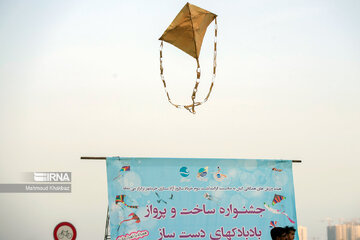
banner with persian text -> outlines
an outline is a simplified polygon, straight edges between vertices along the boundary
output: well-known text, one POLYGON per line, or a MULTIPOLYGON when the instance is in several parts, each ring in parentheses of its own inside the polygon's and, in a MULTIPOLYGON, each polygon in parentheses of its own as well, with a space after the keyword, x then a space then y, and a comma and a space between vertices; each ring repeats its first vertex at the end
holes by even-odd
MULTIPOLYGON (((280 227, 291 226, 297 229, 295 202, 292 168, 292 161, 282 160, 223 159, 175 158, 125 158, 113 157, 107 159, 107 174, 111 240, 130 240, 149 239, 153 240, 180 239, 271 239, 270 232, 273 227, 280 227)), ((296 233, 295 239, 299 239, 296 233)))

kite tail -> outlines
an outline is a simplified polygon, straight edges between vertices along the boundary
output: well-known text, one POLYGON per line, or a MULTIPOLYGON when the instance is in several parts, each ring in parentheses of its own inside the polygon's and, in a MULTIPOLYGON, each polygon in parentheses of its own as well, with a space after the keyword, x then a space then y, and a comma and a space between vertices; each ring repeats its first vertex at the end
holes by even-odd
POLYGON ((282 214, 286 216, 291 223, 293 224, 296 222, 294 221, 284 212, 282 214))
POLYGON ((295 220, 294 222, 290 217, 287 216, 288 220, 292 223, 295 224, 295 220))
POLYGON ((116 176, 118 177, 113 178, 113 180, 115 180, 121 176, 121 175, 116 176))
POLYGON ((133 220, 133 218, 129 219, 126 219, 120 222, 118 227, 117 231, 119 231, 121 224, 127 221, 133 220))
POLYGON ((271 212, 275 214, 281 214, 286 216, 290 222, 294 224, 295 223, 285 212, 281 212, 278 210, 274 209, 270 207, 265 203, 264 204, 265 208, 271 212))
POLYGON ((130 208, 134 208, 137 209, 139 207, 137 206, 132 206, 128 205, 124 202, 122 202, 124 205, 130 208))
POLYGON ((128 221, 133 220, 133 218, 129 219, 126 219, 120 222, 119 225, 120 225, 125 222, 128 221))
POLYGON ((137 206, 131 206, 126 204, 124 200, 126 195, 118 195, 116 198, 116 203, 120 203, 119 202, 125 205, 126 207, 133 208, 137 209, 139 207, 137 206))

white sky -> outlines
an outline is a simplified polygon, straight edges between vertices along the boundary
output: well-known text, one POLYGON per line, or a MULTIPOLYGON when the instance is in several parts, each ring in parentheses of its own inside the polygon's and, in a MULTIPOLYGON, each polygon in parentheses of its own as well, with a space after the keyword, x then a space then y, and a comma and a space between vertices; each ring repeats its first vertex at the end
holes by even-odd
MULTIPOLYGON (((213 157, 248 158, 302 159, 303 163, 294 165, 297 212, 299 224, 307 226, 310 238, 326 239, 325 218, 349 220, 360 217, 359 167, 360 109, 360 1, 313 1, 231 1, 195 0, 191 3, 218 14, 218 73, 213 93, 209 101, 193 115, 185 111, 176 109, 167 102, 159 75, 159 37, 187 1, 24 1, 0 1, 0 183, 21 182, 21 173, 36 171, 73 171, 73 194, 0 194, 0 239, 51 239, 54 226, 64 220, 74 223, 79 233, 79 239, 101 239, 103 235, 107 202, 106 195, 105 162, 80 161, 80 156, 213 157)), ((166 43, 164 48, 165 74, 171 96, 179 103, 189 103, 195 75, 195 60, 166 43)), ((212 57, 213 25, 209 26, 201 53, 202 79, 199 96, 204 95, 209 85, 212 57)))

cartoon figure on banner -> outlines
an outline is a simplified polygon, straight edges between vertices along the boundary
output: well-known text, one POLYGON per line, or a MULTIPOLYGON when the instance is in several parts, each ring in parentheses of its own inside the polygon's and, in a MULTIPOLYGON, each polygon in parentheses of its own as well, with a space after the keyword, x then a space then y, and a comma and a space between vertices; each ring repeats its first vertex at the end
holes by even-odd
POLYGON ((187 110, 191 113, 195 114, 195 107, 201 105, 207 101, 210 96, 213 87, 216 74, 216 70, 217 64, 216 65, 217 45, 217 15, 191 4, 187 3, 178 14, 160 38, 161 42, 160 47, 160 71, 161 79, 163 83, 168 102, 177 108, 182 108, 187 110), (181 105, 173 103, 167 90, 167 85, 164 78, 163 57, 162 51, 164 41, 173 45, 196 59, 197 65, 196 73, 197 77, 192 93, 191 99, 192 103, 187 105, 181 105), (207 96, 201 101, 196 101, 196 95, 200 81, 201 72, 199 59, 200 51, 204 36, 209 25, 214 19, 215 21, 214 55, 213 62, 212 81, 207 96))
POLYGON ((201 181, 207 181, 208 179, 207 180, 206 176, 208 172, 208 168, 207 166, 203 168, 201 168, 198 170, 197 179, 201 181))
POLYGON ((120 203, 129 208, 133 208, 137 209, 139 207, 137 206, 132 206, 125 203, 125 199, 126 195, 117 195, 115 201, 116 204, 120 203))
MULTIPOLYGON (((155 193, 158 198, 157 202, 159 203, 164 202, 166 205, 167 203, 167 202, 161 198, 159 194, 156 192, 155 193)), ((173 195, 172 193, 168 199, 171 200, 173 199, 173 195)))
POLYGON ((119 225, 117 229, 118 232, 122 223, 123 224, 125 222, 130 221, 134 221, 136 223, 140 223, 140 219, 135 213, 131 213, 127 216, 130 218, 125 219, 119 223, 119 225))
POLYGON ((130 166, 123 166, 119 171, 119 175, 112 180, 116 180, 117 178, 121 177, 121 172, 125 172, 130 171, 130 166))
POLYGON ((218 206, 220 202, 220 201, 221 200, 213 195, 214 194, 205 193, 204 196, 204 198, 210 201, 212 201, 216 203, 218 206))
POLYGON ((219 166, 217 167, 218 171, 213 174, 213 176, 215 180, 220 182, 224 180, 227 176, 219 172, 221 171, 221 170, 219 166))

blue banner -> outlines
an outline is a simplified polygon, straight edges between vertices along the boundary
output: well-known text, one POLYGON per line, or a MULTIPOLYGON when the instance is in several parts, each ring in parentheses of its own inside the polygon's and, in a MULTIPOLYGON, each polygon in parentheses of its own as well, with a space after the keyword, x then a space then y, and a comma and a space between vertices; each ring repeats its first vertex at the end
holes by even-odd
MULTIPOLYGON (((271 239, 270 232, 273 227, 280 227, 291 226, 297 229, 295 202, 292 168, 292 161, 280 160, 222 159, 160 158, 125 158, 113 157, 107 159, 108 194, 111 236, 111 240, 128 240, 149 239, 153 240, 184 239, 271 239)), ((295 239, 299 239, 296 233, 295 239)))

